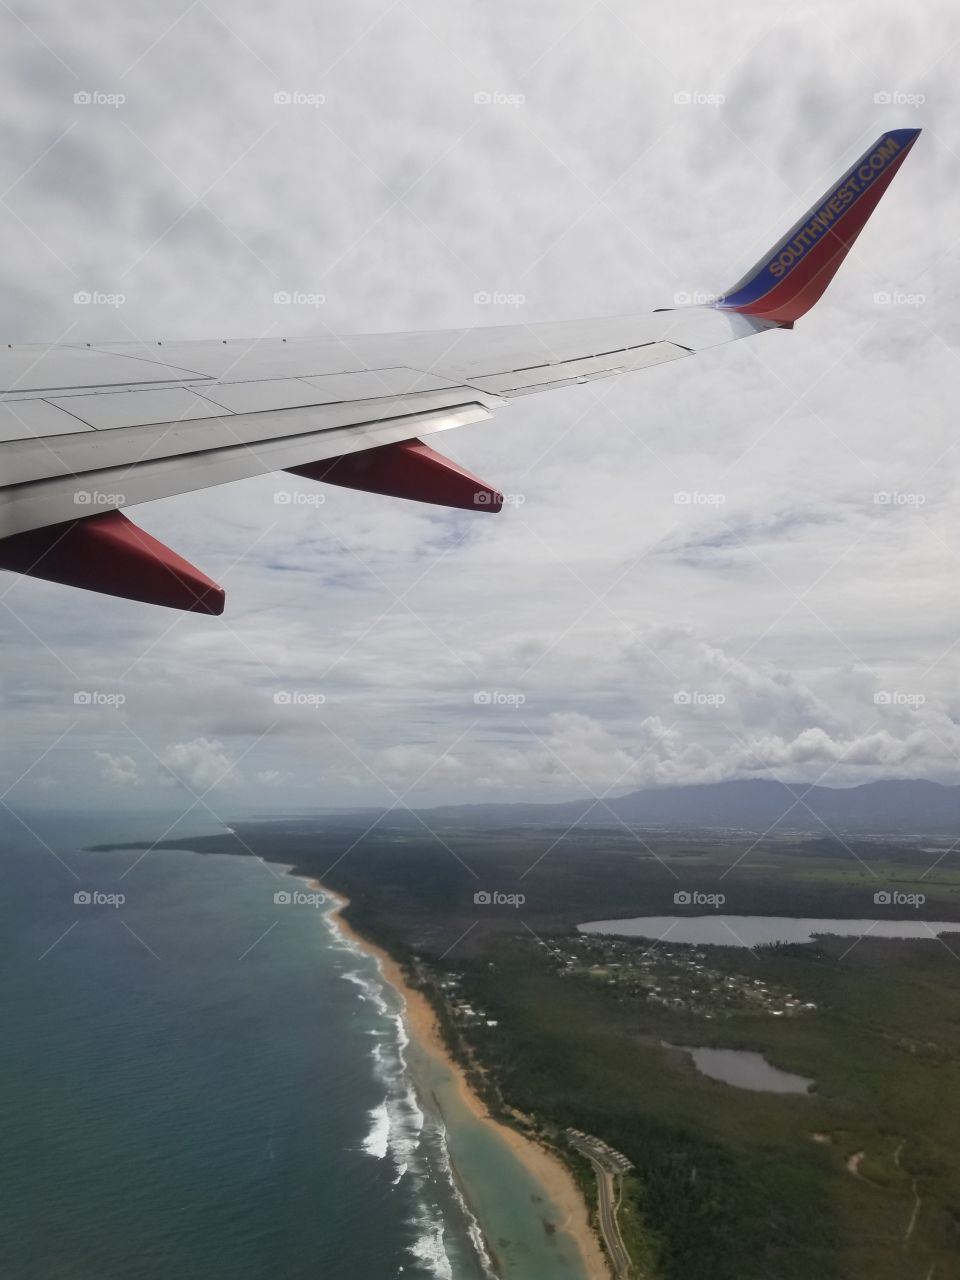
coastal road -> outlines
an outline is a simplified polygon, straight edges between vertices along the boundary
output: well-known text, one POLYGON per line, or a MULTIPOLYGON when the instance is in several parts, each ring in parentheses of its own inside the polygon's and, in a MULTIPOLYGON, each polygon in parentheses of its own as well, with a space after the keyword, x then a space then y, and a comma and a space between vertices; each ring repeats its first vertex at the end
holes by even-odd
POLYGON ((617 1219, 618 1195, 618 1185, 617 1176, 604 1169, 597 1161, 592 1160, 597 1176, 600 1225, 616 1272, 621 1276, 626 1276, 630 1269, 630 1259, 622 1240, 617 1219))
POLYGON ((571 1137, 572 1143, 590 1162, 596 1174, 598 1194, 599 1223, 606 1247, 618 1277, 627 1277, 631 1269, 631 1261, 621 1237, 617 1216, 620 1171, 611 1169, 603 1159, 602 1155, 585 1142, 571 1137))

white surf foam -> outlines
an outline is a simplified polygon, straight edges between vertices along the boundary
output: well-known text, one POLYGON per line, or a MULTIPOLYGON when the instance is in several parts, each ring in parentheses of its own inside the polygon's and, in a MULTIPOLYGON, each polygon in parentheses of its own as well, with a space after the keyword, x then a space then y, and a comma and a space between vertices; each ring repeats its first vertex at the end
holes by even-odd
POLYGON ((380 1036, 371 1053, 375 1076, 387 1088, 383 1101, 369 1112, 371 1126, 361 1148, 376 1159, 392 1159, 395 1168, 394 1187, 408 1176, 412 1181, 418 1197, 418 1213, 412 1224, 418 1236, 408 1250, 412 1258, 438 1280, 453 1280, 453 1268, 444 1243, 445 1226, 442 1213, 434 1201, 430 1186, 438 1173, 447 1184, 462 1216, 468 1238, 488 1280, 498 1280, 478 1222, 459 1188, 450 1158, 443 1121, 432 1113, 428 1133, 425 1129, 426 1118, 410 1075, 405 1051, 410 1042, 403 1016, 403 997, 384 979, 381 961, 342 933, 327 911, 323 918, 336 946, 362 962, 363 968, 345 970, 340 976, 360 989, 361 997, 386 1019, 386 1034, 373 1030, 370 1034, 380 1036), (369 973, 371 963, 376 967, 376 978, 369 973))
POLYGON ((343 980, 351 983, 361 990, 361 999, 374 1005, 379 1013, 386 1015, 390 1013, 390 1008, 384 996, 384 991, 382 983, 359 972, 350 970, 344 972, 340 975, 343 980))
POLYGON ((362 1142, 362 1148, 366 1153, 379 1159, 386 1158, 389 1146, 390 1120, 386 1100, 368 1113, 371 1123, 371 1127, 367 1135, 362 1142))
POLYGON ((409 1253, 420 1265, 439 1280, 453 1280, 453 1272, 451 1263, 444 1246, 444 1224, 439 1215, 424 1214, 415 1224, 420 1233, 416 1241, 409 1249, 409 1253))
POLYGON ((453 1191, 455 1198, 464 1217, 469 1238, 488 1280, 498 1280, 492 1259, 487 1249, 479 1222, 464 1197, 455 1174, 449 1152, 446 1129, 442 1121, 437 1117, 436 1129, 439 1158, 438 1162, 443 1174, 453 1191))

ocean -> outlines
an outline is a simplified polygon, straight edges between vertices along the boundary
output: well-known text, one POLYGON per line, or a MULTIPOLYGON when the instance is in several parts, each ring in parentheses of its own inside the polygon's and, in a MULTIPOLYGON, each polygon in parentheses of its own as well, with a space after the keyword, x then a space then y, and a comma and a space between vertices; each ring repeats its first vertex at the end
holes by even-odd
MULTIPOLYGON (((527 1172, 488 1129, 446 1100, 446 1124, 433 1102, 453 1090, 448 1071, 406 1042, 399 995, 381 979, 376 960, 343 938, 307 885, 253 858, 174 851, 84 853, 86 844, 160 837, 167 825, 161 816, 24 815, 30 830, 6 814, 0 823, 0 934, 5 976, 0 988, 0 1137, 4 1152, 0 1206, 0 1272, 6 1280, 261 1280, 547 1280, 583 1280, 579 1257, 565 1233, 544 1229, 554 1214, 527 1172)), ((193 818, 182 834, 207 834, 223 828, 193 818)))

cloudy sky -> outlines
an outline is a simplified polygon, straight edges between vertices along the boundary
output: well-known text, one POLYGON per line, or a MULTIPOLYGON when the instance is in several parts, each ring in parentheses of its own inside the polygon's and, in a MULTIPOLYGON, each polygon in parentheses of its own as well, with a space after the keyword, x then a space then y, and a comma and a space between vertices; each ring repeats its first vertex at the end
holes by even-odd
POLYGON ((6 342, 354 333, 637 313, 731 284, 886 127, 923 125, 924 133, 820 306, 798 325, 655 370, 516 401, 489 422, 444 435, 443 449, 513 497, 500 517, 469 516, 330 488, 321 505, 278 506, 270 476, 137 508, 134 518, 228 588, 223 619, 183 615, 9 576, 2 585, 4 803, 18 811, 49 803, 125 808, 197 804, 219 814, 343 805, 546 798, 757 775, 840 785, 898 775, 960 781, 960 508, 958 312, 960 16, 952 5, 704 3, 370 0, 341 4, 181 2, 70 7, 16 2, 4 8, 0 300, 6 342), (79 291, 113 295, 119 304, 75 305, 79 291), (313 295, 313 303, 278 307, 279 291, 313 295), (679 492, 715 495, 711 503, 677 503, 679 492), (477 306, 478 292, 504 296, 502 305, 477 306))

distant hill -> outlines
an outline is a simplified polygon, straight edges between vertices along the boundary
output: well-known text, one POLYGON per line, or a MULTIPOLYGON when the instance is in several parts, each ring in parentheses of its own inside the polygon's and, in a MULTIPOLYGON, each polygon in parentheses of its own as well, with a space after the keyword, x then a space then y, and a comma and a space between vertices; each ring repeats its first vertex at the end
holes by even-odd
POLYGON ((521 823, 604 825, 620 820, 631 825, 680 829, 735 828, 761 832, 773 827, 786 831, 855 831, 859 833, 955 833, 960 837, 960 788, 923 780, 888 780, 846 788, 786 784, 765 780, 740 780, 713 784, 649 788, 606 799, 602 805, 590 799, 548 804, 503 804, 442 806, 430 812, 452 822, 474 822, 480 825, 514 825, 521 823))

